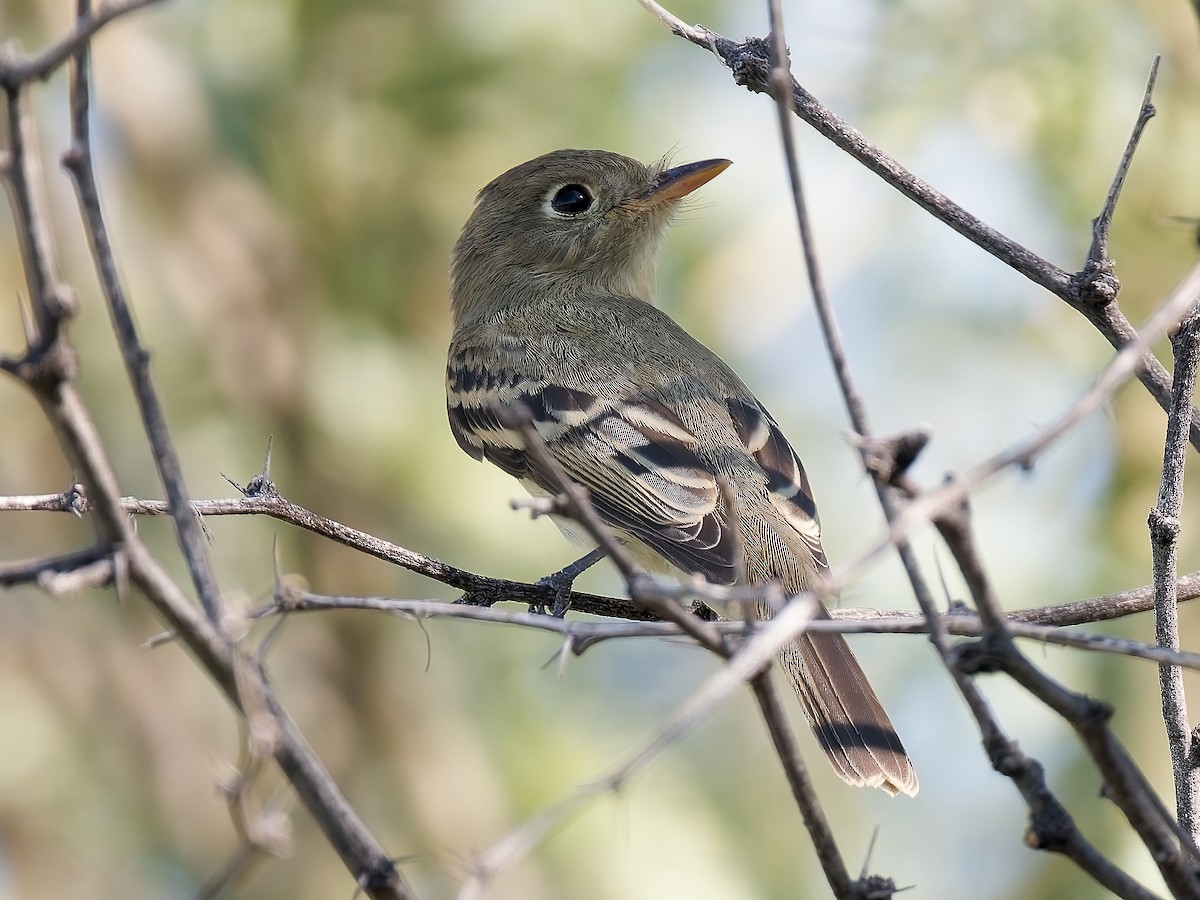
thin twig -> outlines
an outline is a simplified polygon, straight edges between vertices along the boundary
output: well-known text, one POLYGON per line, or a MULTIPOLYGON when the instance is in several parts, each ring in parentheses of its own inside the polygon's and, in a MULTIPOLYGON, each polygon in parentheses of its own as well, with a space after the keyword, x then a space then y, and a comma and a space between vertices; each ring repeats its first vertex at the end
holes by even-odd
MULTIPOLYGON (((118 591, 126 578, 141 591, 151 605, 182 640, 236 708, 241 699, 233 666, 239 652, 195 607, 139 540, 121 508, 117 478, 95 425, 74 384, 74 353, 62 327, 72 313, 71 295, 58 278, 40 169, 24 85, 7 89, 10 146, 0 162, 9 192, 36 322, 25 356, 7 368, 18 376, 40 402, 69 461, 95 505, 94 523, 102 542, 120 551, 113 558, 118 591)), ((275 759, 356 880, 365 883, 370 896, 382 900, 408 900, 414 896, 383 849, 351 809, 301 735, 267 692, 281 735, 275 759)), ((77 503, 64 494, 65 507, 77 511, 77 503)), ((261 682, 263 673, 254 667, 249 678, 261 682)))
POLYGON ((25 58, 12 53, 0 53, 0 87, 11 89, 32 81, 45 79, 68 60, 70 56, 89 43, 92 37, 102 28, 115 19, 153 4, 160 0, 128 0, 124 3, 102 2, 94 13, 77 19, 75 30, 46 48, 35 56, 25 58))
MULTIPOLYGON (((0 586, 12 586, 29 583, 45 584, 46 580, 81 570, 89 569, 98 563, 106 564, 108 577, 111 579, 113 547, 105 543, 99 543, 83 549, 59 555, 43 557, 29 560, 0 562, 0 586)), ((98 586, 106 582, 102 579, 95 582, 93 586, 98 586)))
MULTIPOLYGON (((150 372, 149 353, 141 342, 120 277, 101 208, 92 157, 89 115, 89 81, 90 49, 86 39, 75 46, 72 60, 70 84, 71 146, 62 159, 75 186, 89 244, 123 358, 133 389, 157 470, 169 501, 180 547, 199 599, 210 621, 218 628, 222 627, 220 593, 202 529, 190 503, 180 464, 150 372)), ((91 18, 90 0, 77 0, 77 31, 85 31, 91 18)))
MULTIPOLYGON (((1119 618, 1148 611, 1154 608, 1154 587, 1150 585, 1123 592, 1115 593, 1069 603, 1015 611, 1008 614, 1009 618, 1017 621, 1060 626, 1076 625, 1119 618)), ((1177 598, 1181 602, 1193 600, 1200 596, 1200 571, 1179 577, 1175 589, 1177 598)))
POLYGON ((1146 126, 1156 113, 1152 98, 1161 59, 1157 54, 1153 60, 1137 118, 1107 195, 1101 212, 1093 221, 1093 238, 1087 256, 1085 270, 1090 267, 1093 271, 1111 274, 1112 267, 1108 252, 1108 238, 1118 199, 1143 132, 1146 126))
MULTIPOLYGON (((485 608, 497 602, 508 601, 544 606, 551 594, 538 584, 497 579, 464 570, 319 515, 274 492, 268 497, 194 500, 193 506, 201 517, 265 515, 312 532, 453 587, 470 592, 478 602, 460 605, 485 608)), ((1034 607, 1008 613, 1009 620, 1048 625, 1066 626, 1100 622, 1145 612, 1154 609, 1154 588, 1150 585, 1063 604, 1034 607)), ((93 510, 90 502, 77 486, 57 494, 0 496, 0 511, 46 511, 82 514, 93 510)), ((656 591, 672 590, 676 599, 699 598, 722 604, 756 601, 761 593, 757 588, 749 591, 703 582, 701 578, 656 584, 656 591)), ((656 617, 626 599, 578 592, 571 594, 573 610, 603 617, 651 621, 656 617)), ((170 514, 167 501, 122 497, 118 504, 127 515, 158 516, 170 514)), ((835 618, 846 616, 891 618, 922 617, 904 609, 859 609, 830 611, 835 618)), ((1180 603, 1200 597, 1200 571, 1179 577, 1175 590, 1180 603)))
MULTIPOLYGON (((795 211, 812 299, 844 402, 860 448, 867 446, 871 437, 863 400, 853 380, 840 331, 818 268, 794 141, 791 134, 791 114, 795 103, 790 87, 794 82, 788 69, 780 0, 768 0, 771 17, 770 73, 766 82, 773 88, 795 211)), ((927 625, 930 642, 951 673, 979 725, 985 746, 995 762, 997 755, 993 748, 1009 746, 978 688, 970 679, 960 675, 952 664, 952 649, 931 592, 905 534, 897 534, 893 526, 890 545, 895 547, 927 625)), ((874 477, 872 482, 886 520, 894 525, 899 513, 895 500, 882 478, 874 477)))
POLYGON ((248 843, 241 843, 234 852, 219 869, 204 882, 194 896, 194 900, 217 900, 231 890, 236 883, 245 878, 252 867, 264 857, 261 847, 248 843))
POLYGON ((801 811, 813 846, 834 896, 848 900, 864 900, 864 895, 858 888, 870 875, 856 881, 851 878, 829 822, 817 796, 774 686, 765 674, 759 674, 749 682, 761 715, 770 735, 777 756, 780 760, 797 806, 801 811))
MULTIPOLYGON (((1157 502, 1149 517, 1155 593, 1155 634, 1158 645, 1170 649, 1179 649, 1178 599, 1176 593, 1178 546, 1183 497, 1185 465, 1188 451, 1186 422, 1190 416, 1200 358, 1200 306, 1196 306, 1170 338, 1175 357, 1174 400, 1168 418, 1165 440, 1163 468, 1157 502)), ((1182 672, 1177 666, 1161 666, 1159 672, 1163 718, 1171 754, 1178 822, 1191 835, 1193 851, 1200 840, 1200 775, 1193 751, 1192 729, 1189 722, 1182 672)))
MULTIPOLYGON (((767 83, 773 90, 802 250, 804 255, 809 288, 824 340, 838 381, 839 389, 860 446, 871 437, 862 395, 854 383, 840 330, 821 276, 804 195, 794 139, 791 132, 791 114, 794 108, 791 86, 794 82, 788 64, 780 0, 769 0, 771 34, 770 55, 771 62, 767 83)), ((905 535, 893 535, 893 541, 921 610, 929 624, 930 640, 941 657, 946 659, 948 647, 932 596, 905 535)), ((871 480, 887 522, 892 523, 898 514, 894 499, 883 482, 876 477, 871 480)))
POLYGON ((771 31, 771 65, 769 79, 773 92, 798 231, 810 291, 828 353, 851 424, 857 436, 864 438, 870 434, 865 403, 853 380, 841 330, 833 311, 821 272, 807 206, 798 159, 798 151, 792 129, 792 81, 783 29, 782 12, 779 0, 769 0, 771 31))
POLYGON ((23 373, 12 367, 20 377, 33 378, 37 374, 32 366, 40 363, 38 357, 54 348, 60 324, 73 316, 76 310, 74 298, 58 278, 58 266, 44 191, 44 179, 38 147, 36 126, 29 108, 29 92, 23 85, 7 88, 8 133, 11 146, 1 168, 15 221, 25 226, 16 229, 34 323, 27 323, 30 348, 26 356, 30 368, 23 373))
MULTIPOLYGON (((284 597, 248 612, 247 619, 254 620, 297 612, 352 610, 383 612, 419 620, 445 618, 496 624, 549 632, 564 638, 571 652, 580 655, 596 644, 615 639, 686 637, 686 633, 675 623, 658 621, 593 622, 573 620, 540 614, 452 604, 444 601, 361 596, 331 596, 289 589, 284 597)), ((1056 645, 1137 658, 1200 670, 1200 653, 1171 649, 1103 634, 1088 633, 1020 621, 1009 614, 1008 628, 1013 637, 1056 645)), ((870 610, 834 610, 832 619, 819 619, 807 625, 807 630, 815 633, 927 635, 930 626, 920 614, 870 610)), ((984 633, 978 616, 967 613, 946 613, 938 616, 947 634, 976 637, 984 633)), ((761 622, 720 621, 709 623, 720 634, 750 637, 761 622)), ((176 635, 166 633, 148 639, 145 646, 154 647, 173 641, 176 635)), ((656 585, 645 588, 650 591, 666 585, 656 585)), ((663 590, 664 599, 673 595, 663 590)))

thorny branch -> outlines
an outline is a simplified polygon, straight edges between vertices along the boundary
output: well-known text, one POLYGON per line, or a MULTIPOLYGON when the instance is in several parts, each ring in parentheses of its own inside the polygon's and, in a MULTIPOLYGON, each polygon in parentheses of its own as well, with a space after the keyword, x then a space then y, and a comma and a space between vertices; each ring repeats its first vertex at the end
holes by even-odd
MULTIPOLYGON (((630 621, 598 623, 490 608, 495 602, 517 602, 543 608, 550 591, 541 585, 495 579, 458 568, 324 518, 285 499, 272 489, 271 497, 192 501, 199 516, 266 515, 312 530, 359 550, 411 568, 414 572, 487 598, 487 604, 366 597, 334 597, 279 587, 275 601, 248 614, 255 619, 277 613, 353 609, 384 611, 420 618, 451 618, 519 626, 561 634, 576 654, 612 638, 682 636, 682 630, 625 599, 573 592, 572 609, 593 615, 630 621)), ((1008 629, 1016 637, 1194 667, 1197 656, 1105 635, 1065 631, 1064 627, 1100 622, 1146 612, 1154 608, 1153 586, 1055 605, 1045 605, 1007 612, 1008 629)), ((82 584, 56 580, 93 563, 105 564, 104 574, 111 575, 104 546, 54 557, 0 564, 0 585, 52 581, 61 590, 78 589, 82 584)), ((834 621, 814 621, 809 630, 849 633, 928 634, 928 624, 921 614, 903 610, 849 608, 831 610, 834 621)), ((683 602, 699 600, 719 606, 755 600, 761 591, 727 587, 696 580, 642 583, 665 599, 683 602)), ((79 485, 59 494, 0 497, 0 511, 89 511, 91 507, 79 485)), ((981 632, 977 616, 966 612, 939 614, 948 634, 977 637, 981 632)), ((121 507, 130 515, 164 515, 168 512, 165 500, 120 499, 121 507)), ((1181 576, 1174 587, 1179 603, 1200 598, 1199 572, 1181 576)), ((744 626, 723 622, 711 626, 722 633, 739 633, 744 626)), ((97 577, 96 586, 108 583, 108 578, 97 577)), ((151 644, 175 637, 169 634, 151 644)))
MULTIPOLYGON (((295 612, 311 612, 352 609, 392 613, 417 620, 445 618, 504 625, 543 631, 562 637, 569 653, 579 655, 597 644, 614 639, 687 637, 685 632, 674 623, 658 621, 593 622, 573 620, 540 614, 452 604, 443 601, 351 596, 328 596, 283 587, 277 588, 275 600, 248 613, 248 618, 253 620, 295 612)), ((1081 632, 1023 621, 1014 614, 1007 615, 1007 629, 1013 637, 1062 646, 1128 656, 1200 670, 1200 653, 1172 649, 1107 635, 1081 632)), ((815 620, 807 626, 807 631, 864 634, 928 634, 929 625, 920 614, 856 609, 832 611, 832 620, 815 620)), ((984 633, 978 616, 969 612, 942 613, 938 618, 948 634, 975 637, 984 633)), ((720 634, 748 637, 758 629, 754 623, 723 621, 709 624, 720 634)), ((683 595, 664 583, 645 584, 646 591, 658 591, 665 599, 683 595)), ((151 639, 148 643, 154 645, 175 639, 169 632, 151 639)), ((689 590, 686 596, 706 597, 708 585, 689 590)))
MULTIPOLYGON (((1100 277, 1087 264, 1081 272, 1072 274, 1046 260, 987 225, 887 155, 792 79, 790 83, 794 113, 829 141, 917 205, 1031 281, 1047 289, 1086 317, 1114 348, 1120 349, 1136 338, 1136 332, 1114 302, 1120 285, 1112 275, 1100 277)), ((729 69, 736 82, 754 92, 776 95, 771 78, 771 41, 752 37, 739 44, 705 27, 688 25, 653 0, 638 0, 672 33, 716 55, 729 69)), ((1170 377, 1156 357, 1146 351, 1136 375, 1164 411, 1170 404, 1170 377)), ((1200 448, 1200 417, 1194 414, 1189 438, 1194 447, 1200 448)))
MULTIPOLYGON (((28 105, 29 80, 51 71, 15 58, 9 50, 0 65, 0 81, 8 98, 9 149, 0 161, 12 207, 34 314, 24 354, 17 358, 3 357, 0 367, 19 378, 39 401, 95 506, 100 545, 90 551, 98 565, 108 555, 180 638, 238 711, 247 715, 246 697, 259 698, 274 720, 277 738, 271 749, 273 757, 358 882, 370 897, 405 900, 413 895, 384 850, 347 803, 315 754, 274 698, 262 667, 248 658, 213 621, 201 615, 136 535, 120 506, 117 478, 93 421, 74 384, 74 350, 66 339, 64 326, 75 312, 74 296, 59 279, 32 118, 28 105)), ((67 160, 74 166, 85 214, 84 224, 107 291, 114 290, 116 264, 103 229, 90 170, 87 119, 86 41, 94 29, 87 3, 80 2, 76 34, 50 54, 60 64, 72 51, 79 54, 72 77, 72 149, 67 160)), ((143 376, 146 352, 136 340, 127 308, 113 315, 128 358, 143 376)), ((188 529, 196 526, 183 496, 188 529)), ((208 606, 217 610, 214 580, 208 606)), ((156 460, 161 464, 162 443, 155 442, 156 460)), ((192 575, 200 582, 194 558, 190 560, 192 575)), ((118 12, 136 8, 132 4, 117 8, 118 12)), ((119 587, 125 576, 114 579, 119 587)))
MULTIPOLYGON (((968 671, 959 664, 960 647, 951 647, 906 535, 894 533, 900 510, 887 482, 877 477, 873 482, 886 519, 893 528, 893 541, 929 629, 930 641, 948 669, 980 729, 984 747, 995 770, 1011 779, 1028 805, 1031 816, 1030 833, 1038 834, 1037 847, 1065 854, 1100 883, 1121 896, 1140 896, 1145 890, 1098 851, 1083 836, 1064 807, 1049 790, 1040 764, 1023 754, 1014 742, 1008 739, 968 671)), ((854 384, 844 352, 840 331, 817 267, 811 229, 803 195, 795 146, 790 132, 791 110, 799 106, 794 98, 799 90, 788 67, 780 0, 769 0, 771 33, 767 82, 780 114, 780 126, 813 301, 843 397, 861 448, 870 441, 864 402, 854 384)), ((994 638, 1015 654, 1015 646, 996 605, 982 606, 973 589, 987 640, 994 638)), ((956 555, 961 567, 977 561, 969 537, 959 544, 960 553, 956 555)), ((941 506, 932 519, 940 528, 951 510, 941 506)), ((982 568, 977 566, 974 580, 964 567, 969 584, 982 584, 982 568)))
MULTIPOLYGON (((194 500, 191 505, 199 517, 264 515, 306 530, 463 591, 472 602, 455 601, 456 605, 485 608, 499 602, 516 602, 543 608, 553 597, 553 590, 543 585, 492 578, 465 570, 337 522, 289 501, 271 484, 269 492, 239 498, 194 500)), ((1141 613, 1154 609, 1153 586, 1144 587, 1061 604, 1042 605, 1007 613, 1011 621, 1060 626, 1083 625, 1141 613)), ((84 513, 94 509, 80 485, 74 485, 62 493, 18 496, 0 496, 0 511, 42 511, 84 513)), ((603 617, 653 622, 655 616, 627 599, 574 591, 571 595, 572 610, 603 617)), ((696 599, 702 590, 704 598, 720 604, 757 598, 758 591, 744 591, 687 579, 676 585, 676 599, 696 599)), ((166 501, 121 497, 118 504, 127 515, 158 516, 170 514, 166 501)), ((922 614, 899 610, 857 608, 831 611, 834 618, 845 617, 892 619, 920 619, 922 614)), ((1180 603, 1200 597, 1200 571, 1179 577, 1176 590, 1180 603)), ((488 619, 466 611, 461 617, 488 619)), ((922 626, 910 623, 909 630, 917 634, 922 626)), ((15 565, 18 572, 37 561, 15 565)), ((12 580, 30 581, 30 576, 12 580)))
MULTIPOLYGON (((118 342, 160 478, 167 494, 179 544, 200 601, 214 627, 222 628, 219 589, 200 524, 192 512, 182 471, 150 373, 150 354, 140 340, 118 270, 101 208, 92 157, 89 114, 90 100, 89 81, 90 51, 88 42, 78 44, 72 57, 70 84, 71 144, 62 161, 74 182, 87 237, 118 342)), ((77 28, 83 33, 91 19, 90 0, 77 0, 77 28)))

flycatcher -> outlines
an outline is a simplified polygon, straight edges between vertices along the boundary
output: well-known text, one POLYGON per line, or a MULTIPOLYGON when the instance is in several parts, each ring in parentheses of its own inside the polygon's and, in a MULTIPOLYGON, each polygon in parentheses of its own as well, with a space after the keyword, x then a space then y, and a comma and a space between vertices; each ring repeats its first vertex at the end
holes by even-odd
MULTIPOLYGON (((450 428, 463 451, 500 467, 538 495, 554 494, 554 481, 526 454, 521 436, 498 422, 497 405, 523 404, 552 455, 570 477, 588 489, 597 512, 640 562, 652 570, 697 573, 717 584, 734 583, 739 536, 750 583, 778 579, 787 593, 802 592, 828 564, 821 545, 816 506, 803 466, 771 415, 725 363, 652 305, 660 245, 679 200, 731 165, 721 158, 669 168, 602 151, 558 150, 514 167, 484 187, 453 251, 451 297, 454 331, 448 354, 447 395, 450 428), (724 510, 721 476, 732 482, 736 510, 724 510)), ((914 795, 919 781, 892 725, 845 640, 838 634, 803 634, 779 654, 818 739, 840 777, 851 784, 914 795)))

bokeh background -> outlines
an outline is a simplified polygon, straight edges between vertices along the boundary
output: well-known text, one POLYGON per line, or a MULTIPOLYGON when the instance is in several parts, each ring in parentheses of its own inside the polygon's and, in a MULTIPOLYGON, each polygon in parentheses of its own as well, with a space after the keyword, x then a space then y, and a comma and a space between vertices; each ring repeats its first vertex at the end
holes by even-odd
MULTIPOLYGON (((275 435, 273 475, 286 496, 323 514, 478 572, 534 580, 572 557, 553 527, 509 510, 514 484, 458 452, 444 421, 447 255, 478 187, 511 165, 555 147, 605 147, 645 159, 727 156, 737 164, 702 191, 670 235, 661 275, 662 305, 743 373, 791 435, 815 482, 831 560, 852 560, 883 533, 875 497, 843 435, 846 423, 806 296, 772 106, 736 87, 715 58, 669 35, 633 0, 253 0, 180 0, 121 20, 95 40, 97 154, 112 234, 194 496, 224 496, 258 470, 268 435, 275 435)), ((1200 26, 1186 0, 847 2, 784 4, 797 78, 876 142, 986 221, 1069 270, 1076 268, 1137 110, 1153 54, 1164 54, 1157 106, 1118 210, 1112 246, 1129 318, 1140 322, 1198 256, 1195 231, 1165 217, 1200 215, 1200 26)), ((451 897, 474 852, 619 758, 716 669, 712 658, 680 645, 648 641, 601 645, 557 671, 553 638, 492 626, 347 614, 295 617, 268 659, 280 696, 369 825, 398 857, 421 898, 451 897)), ((238 846, 217 784, 239 752, 237 726, 213 687, 177 647, 141 648, 161 627, 139 598, 95 592, 56 598, 24 589, 0 594, 0 898, 189 898, 238 846)), ((1112 353, 1079 316, 926 215, 798 124, 819 250, 876 431, 929 423, 935 438, 914 471, 928 485, 1021 438, 1065 408, 1112 353)), ((750 699, 741 695, 619 793, 571 821, 494 885, 495 898, 792 898, 825 894, 818 868, 750 699)), ((988 769, 971 721, 922 638, 865 636, 854 641, 914 757, 924 786, 915 800, 845 789, 828 770, 796 714, 808 758, 852 870, 864 861, 925 897, 1070 898, 1101 894, 1067 862, 1023 849, 1024 809, 1011 785, 988 769)), ((1164 415, 1136 385, 1022 475, 1006 475, 978 498, 975 522, 1002 600, 1012 608, 1062 602, 1149 582, 1146 514, 1156 495, 1164 415)), ((82 384, 129 495, 161 496, 92 274, 68 182, 54 163, 66 144, 66 86, 61 73, 35 93, 64 272, 81 296, 82 384)), ((270 520, 210 520, 213 556, 232 605, 251 606, 271 589, 273 543, 290 578, 325 593, 452 598, 443 587, 270 520)), ((987 695, 1101 848, 1155 887, 1158 880, 1066 728, 1009 684, 989 680, 987 695)), ((1116 728, 1169 799, 1170 777, 1152 665, 1031 646, 1048 671, 1117 706, 1116 728)), ((0 495, 61 491, 72 477, 34 401, 12 382, 0 384, 0 495)), ((311 821, 293 805, 291 857, 261 863, 231 894, 257 898, 348 898, 354 885, 311 821)), ((0 515, 2 558, 15 559, 83 545, 90 527, 61 514, 0 515)), ((68 27, 71 3, 5 0, 0 34, 35 49, 68 27)), ((18 351, 23 280, 9 212, 0 213, 0 347, 18 351)), ((766 32, 765 3, 676 0, 673 11, 736 38, 766 32)), ((848 605, 912 606, 895 562, 884 561, 847 592, 848 605)), ((920 557, 953 599, 965 593, 926 534, 920 557)), ((1182 571, 1200 568, 1198 504, 1184 518, 1182 571)), ((173 559, 173 539, 163 522, 141 521, 142 532, 173 559)), ((1145 615, 1110 626, 1114 632, 1150 640, 1153 622, 1145 615)), ((268 773, 257 796, 286 807, 286 789, 268 773)), ((582 587, 620 590, 603 566, 582 587)), ((1184 643, 1196 647, 1198 621, 1185 610, 1184 643)))

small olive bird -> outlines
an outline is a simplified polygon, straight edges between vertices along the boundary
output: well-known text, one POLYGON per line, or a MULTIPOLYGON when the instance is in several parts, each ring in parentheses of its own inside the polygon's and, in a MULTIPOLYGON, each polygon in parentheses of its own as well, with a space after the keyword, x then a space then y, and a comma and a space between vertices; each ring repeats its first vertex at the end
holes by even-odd
MULTIPOLYGON (((477 460, 487 460, 519 480, 535 495, 554 494, 555 479, 525 452, 522 436, 497 420, 497 406, 523 404, 553 457, 571 478, 587 489, 597 513, 640 562, 653 571, 698 573, 718 585, 736 582, 739 549, 751 584, 777 579, 788 594, 803 591, 828 564, 821 545, 817 510, 803 466, 771 415, 727 365, 652 304, 661 242, 680 199, 724 171, 730 161, 715 159, 667 168, 602 150, 558 150, 516 166, 484 187, 453 251, 450 297, 455 328, 448 352, 447 396, 450 427, 460 447, 477 460), (723 509, 722 476, 733 486, 736 510, 723 509)), ((892 725, 843 636, 832 633, 801 635, 779 654, 818 739, 840 777, 852 785, 880 787, 891 794, 917 794, 918 778, 892 725)))

